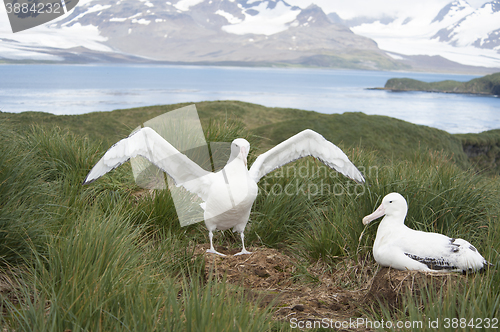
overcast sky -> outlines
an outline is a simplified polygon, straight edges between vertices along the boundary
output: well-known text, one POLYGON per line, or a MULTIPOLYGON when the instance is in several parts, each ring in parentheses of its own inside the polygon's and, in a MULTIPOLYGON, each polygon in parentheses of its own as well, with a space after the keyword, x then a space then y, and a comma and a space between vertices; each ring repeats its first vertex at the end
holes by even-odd
MULTIPOLYGON (((305 9, 309 4, 314 3, 321 7, 327 13, 336 12, 342 19, 349 19, 356 16, 367 16, 371 17, 392 16, 399 13, 408 16, 415 16, 423 12, 434 12, 438 11, 453 0, 367 0, 351 0, 347 1, 343 0, 285 0, 288 4, 298 6, 305 9)), ((478 8, 488 1, 482 0, 469 0, 468 2, 471 6, 478 8)))

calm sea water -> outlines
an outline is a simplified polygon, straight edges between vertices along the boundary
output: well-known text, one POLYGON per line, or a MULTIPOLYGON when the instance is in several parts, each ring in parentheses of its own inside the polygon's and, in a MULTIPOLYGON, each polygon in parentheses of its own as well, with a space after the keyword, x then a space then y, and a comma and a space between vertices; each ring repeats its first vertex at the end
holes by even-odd
POLYGON ((453 133, 480 132, 486 130, 500 128, 500 98, 464 95, 412 92, 398 93, 365 89, 372 87, 382 87, 390 77, 408 77, 429 82, 450 79, 466 82, 476 76, 462 75, 319 69, 236 68, 230 67, 159 66, 78 65, 0 65, 0 111, 7 112, 41 111, 56 114, 77 114, 152 105, 213 100, 239 100, 274 107, 288 107, 327 113, 362 112, 368 114, 386 115, 414 123, 435 127, 453 133))

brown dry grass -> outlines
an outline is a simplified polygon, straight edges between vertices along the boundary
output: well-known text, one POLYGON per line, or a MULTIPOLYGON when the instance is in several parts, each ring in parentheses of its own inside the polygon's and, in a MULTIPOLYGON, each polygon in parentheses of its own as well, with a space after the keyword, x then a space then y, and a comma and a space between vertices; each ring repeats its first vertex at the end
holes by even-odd
MULTIPOLYGON (((349 259, 339 262, 336 269, 329 269, 319 264, 313 265, 304 271, 303 265, 294 257, 273 249, 261 247, 249 248, 253 255, 231 256, 239 250, 229 250, 223 247, 216 247, 217 250, 229 256, 223 257, 206 253, 209 244, 196 245, 195 255, 205 255, 205 277, 232 284, 237 289, 243 288, 250 301, 260 301, 262 307, 271 304, 275 309, 274 318, 285 323, 294 318, 298 321, 320 321, 324 319, 343 322, 360 318, 367 318, 370 311, 379 310, 380 304, 392 309, 401 309, 404 293, 419 294, 419 284, 432 282, 437 287, 448 287, 456 278, 460 278, 460 274, 437 274, 412 271, 400 271, 388 268, 383 268, 366 258, 359 262, 349 259)), ((361 328, 360 332, 370 329, 361 328)))

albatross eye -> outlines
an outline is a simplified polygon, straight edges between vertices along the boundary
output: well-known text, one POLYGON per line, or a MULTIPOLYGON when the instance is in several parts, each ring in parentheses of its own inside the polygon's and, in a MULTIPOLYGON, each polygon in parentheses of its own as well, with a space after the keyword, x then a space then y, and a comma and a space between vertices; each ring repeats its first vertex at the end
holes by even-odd
POLYGON ((388 202, 390 203, 394 202, 392 201, 392 200, 388 202))

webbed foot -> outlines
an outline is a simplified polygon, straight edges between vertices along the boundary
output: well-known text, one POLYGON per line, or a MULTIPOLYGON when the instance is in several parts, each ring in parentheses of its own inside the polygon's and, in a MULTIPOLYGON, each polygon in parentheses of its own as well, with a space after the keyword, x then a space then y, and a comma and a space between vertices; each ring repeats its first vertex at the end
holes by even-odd
POLYGON ((252 252, 250 252, 245 249, 242 250, 242 251, 234 255, 235 256, 236 256, 244 254, 252 254, 252 252))
POLYGON ((205 252, 210 253, 216 254, 222 256, 227 256, 224 254, 220 253, 213 249, 207 249, 207 251, 205 252))

